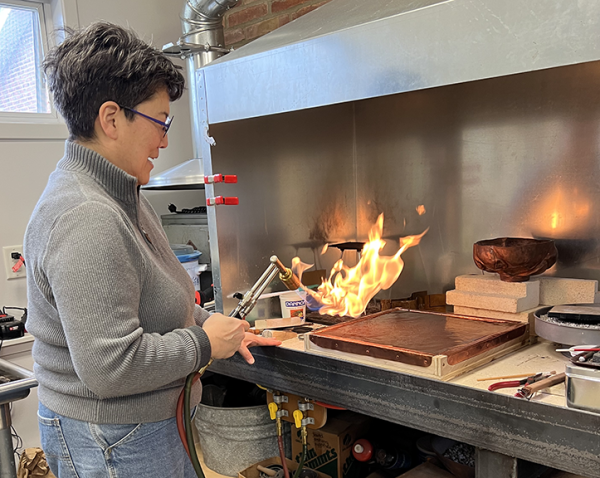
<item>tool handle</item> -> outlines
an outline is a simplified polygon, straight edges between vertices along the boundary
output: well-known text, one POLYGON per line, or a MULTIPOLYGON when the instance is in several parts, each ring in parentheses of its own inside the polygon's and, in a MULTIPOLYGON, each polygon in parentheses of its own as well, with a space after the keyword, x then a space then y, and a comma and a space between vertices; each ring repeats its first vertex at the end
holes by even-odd
POLYGON ((477 381, 501 380, 504 379, 522 378, 526 378, 535 375, 535 373, 522 373, 524 374, 519 374, 502 376, 488 377, 482 378, 478 378, 477 381))
POLYGON ((506 388, 517 387, 521 385, 523 383, 520 381, 501 381, 503 382, 499 382, 492 384, 488 387, 488 391, 494 391, 499 389, 506 388))
POLYGON ((531 397, 535 393, 546 388, 556 385, 563 382, 567 375, 563 372, 531 384, 527 385, 521 389, 521 393, 527 398, 531 397))
POLYGON ((262 472, 271 477, 275 476, 277 473, 276 471, 265 467, 261 465, 257 465, 257 470, 262 472))

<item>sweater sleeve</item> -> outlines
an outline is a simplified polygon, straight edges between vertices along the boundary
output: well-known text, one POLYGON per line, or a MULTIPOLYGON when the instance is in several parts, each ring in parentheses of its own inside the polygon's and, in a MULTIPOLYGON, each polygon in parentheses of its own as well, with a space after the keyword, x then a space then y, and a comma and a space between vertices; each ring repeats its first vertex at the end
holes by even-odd
POLYGON ((194 314, 195 323, 200 326, 202 326, 207 319, 211 316, 211 314, 201 307, 197 305, 195 305, 194 314))
POLYGON ((44 269, 52 291, 75 371, 86 387, 101 399, 153 391, 183 377, 206 364, 211 356, 210 341, 199 325, 158 333, 146 333, 142 327, 138 316, 144 275, 148 270, 131 226, 118 211, 106 205, 88 202, 64 214, 53 227, 44 257, 44 269))

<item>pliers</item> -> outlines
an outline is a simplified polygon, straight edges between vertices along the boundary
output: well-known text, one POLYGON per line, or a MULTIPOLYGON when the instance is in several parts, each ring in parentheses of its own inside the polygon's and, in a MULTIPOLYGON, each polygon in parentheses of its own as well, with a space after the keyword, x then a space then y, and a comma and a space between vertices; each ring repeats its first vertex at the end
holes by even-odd
MULTIPOLYGON (((488 388, 489 391, 493 391, 504 388, 520 387, 528 385, 536 382, 548 377, 550 374, 538 373, 532 376, 519 380, 497 382, 492 384, 488 388)), ((523 397, 523 395, 519 392, 517 392, 516 397, 523 397)))

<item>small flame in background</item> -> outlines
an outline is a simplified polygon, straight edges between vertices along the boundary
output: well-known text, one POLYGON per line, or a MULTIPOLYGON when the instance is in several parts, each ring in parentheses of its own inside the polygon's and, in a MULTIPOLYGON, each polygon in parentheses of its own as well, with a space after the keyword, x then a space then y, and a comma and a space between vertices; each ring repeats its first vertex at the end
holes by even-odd
MULTIPOLYGON (((399 249, 394 256, 379 256, 380 252, 387 242, 381 239, 383 228, 383 215, 381 213, 369 233, 369 240, 362 249, 360 261, 356 266, 351 268, 343 264, 342 258, 334 264, 328 279, 324 279, 316 291, 307 290, 307 306, 313 310, 318 309, 320 314, 336 315, 358 317, 363 313, 371 299, 381 290, 385 290, 391 287, 398 278, 404 267, 404 262, 401 258, 402 253, 407 249, 418 244, 427 231, 417 235, 400 238, 399 249)), ((313 266, 301 262, 296 256, 292 261, 292 270, 301 279, 303 271, 313 266)))
POLYGON ((416 210, 419 215, 424 215, 426 212, 425 206, 424 205, 421 205, 417 206, 416 210))

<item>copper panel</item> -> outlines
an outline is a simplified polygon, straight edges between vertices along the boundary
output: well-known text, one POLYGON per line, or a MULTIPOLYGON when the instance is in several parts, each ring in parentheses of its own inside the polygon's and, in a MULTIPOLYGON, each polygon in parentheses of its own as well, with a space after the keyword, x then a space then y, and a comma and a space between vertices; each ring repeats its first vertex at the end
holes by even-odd
POLYGON ((446 355, 449 364, 454 365, 526 334, 528 325, 504 320, 465 317, 456 315, 398 309, 394 309, 332 326, 310 334, 310 341, 317 345, 324 348, 426 367, 432 363, 432 358, 437 355, 446 355))

